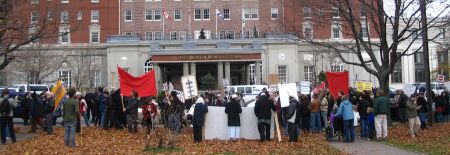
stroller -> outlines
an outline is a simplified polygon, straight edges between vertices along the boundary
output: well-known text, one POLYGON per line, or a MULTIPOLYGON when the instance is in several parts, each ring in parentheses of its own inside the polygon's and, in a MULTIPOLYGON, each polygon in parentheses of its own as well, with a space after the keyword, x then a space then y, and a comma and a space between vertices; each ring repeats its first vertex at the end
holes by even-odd
POLYGON ((330 141, 337 136, 339 139, 340 141, 342 136, 342 131, 337 128, 336 127, 335 129, 336 123, 337 125, 336 120, 340 118, 336 118, 334 114, 332 113, 331 112, 329 120, 329 124, 326 129, 326 140, 329 141, 330 141))

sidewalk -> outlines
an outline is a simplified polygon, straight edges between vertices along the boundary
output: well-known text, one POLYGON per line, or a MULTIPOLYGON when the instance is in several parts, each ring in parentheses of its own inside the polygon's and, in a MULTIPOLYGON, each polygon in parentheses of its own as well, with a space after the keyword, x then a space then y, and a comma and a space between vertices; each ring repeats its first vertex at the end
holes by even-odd
MULTIPOLYGON (((30 127, 31 126, 25 126, 21 124, 14 124, 14 128, 20 130, 15 132, 16 139, 16 143, 17 142, 30 139, 38 135, 38 133, 29 133, 30 127)), ((6 144, 7 145, 1 145, 0 143, 0 149, 2 149, 6 146, 13 143, 12 142, 11 139, 7 139, 6 144)))
POLYGON ((355 138, 355 142, 353 143, 345 143, 341 141, 334 141, 330 142, 331 145, 336 148, 340 150, 349 154, 356 155, 418 155, 418 153, 413 152, 406 150, 400 149, 392 146, 386 145, 380 142, 370 141, 365 139, 355 138))

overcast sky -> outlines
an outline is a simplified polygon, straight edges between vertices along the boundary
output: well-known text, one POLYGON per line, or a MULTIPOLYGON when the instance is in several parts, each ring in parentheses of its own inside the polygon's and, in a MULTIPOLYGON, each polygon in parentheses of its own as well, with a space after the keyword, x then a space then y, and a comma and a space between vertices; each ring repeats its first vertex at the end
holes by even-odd
MULTIPOLYGON (((433 0, 433 2, 428 6, 427 7, 427 15, 430 17, 434 17, 444 10, 445 10, 443 14, 440 16, 442 17, 447 15, 450 16, 450 8, 448 8, 450 4, 450 0, 433 0)), ((385 10, 389 15, 394 15, 395 5, 395 0, 384 0, 385 10)), ((407 10, 408 15, 406 16, 408 16, 419 8, 419 0, 404 0, 409 2, 412 1, 416 2, 415 5, 408 7, 408 12, 407 10)), ((416 15, 420 15, 420 11, 419 13, 416 15)))

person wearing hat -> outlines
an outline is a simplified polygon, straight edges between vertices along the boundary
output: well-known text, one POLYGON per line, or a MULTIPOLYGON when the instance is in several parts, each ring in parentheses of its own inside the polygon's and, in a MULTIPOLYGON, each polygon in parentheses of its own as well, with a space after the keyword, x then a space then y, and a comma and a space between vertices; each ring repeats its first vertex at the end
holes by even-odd
POLYGON ((49 92, 46 92, 46 102, 44 106, 45 107, 44 110, 46 120, 47 130, 47 134, 50 135, 53 133, 53 113, 55 101, 54 102, 54 97, 53 93, 49 92))
POLYGON ((258 130, 260 134, 260 140, 261 142, 266 141, 264 140, 270 141, 270 133, 271 127, 270 129, 271 124, 272 112, 276 110, 275 104, 270 100, 269 99, 266 93, 260 93, 260 98, 256 101, 254 109, 255 116, 258 118, 258 130))
POLYGON ((298 142, 298 137, 297 126, 298 128, 297 122, 299 121, 299 117, 296 117, 298 112, 297 111, 300 105, 296 98, 291 95, 289 97, 290 102, 289 100, 290 105, 289 106, 285 117, 287 121, 288 130, 289 138, 289 142, 293 143, 298 142))
POLYGON ((230 140, 236 140, 240 138, 240 124, 241 126, 240 119, 240 113, 242 113, 242 110, 240 105, 238 101, 238 96, 235 94, 234 93, 231 97, 231 101, 230 102, 226 104, 225 112, 228 116, 228 122, 229 136, 230 140))
POLYGON ((418 109, 419 117, 421 124, 421 129, 425 129, 427 126, 427 119, 428 107, 427 100, 424 95, 426 89, 424 87, 420 87, 419 89, 419 93, 417 97, 417 103, 420 108, 418 109))
POLYGON ((418 107, 416 95, 413 94, 406 104, 406 114, 408 118, 410 134, 412 138, 416 138, 414 137, 418 134, 421 125, 420 120, 417 114, 417 109, 418 107))

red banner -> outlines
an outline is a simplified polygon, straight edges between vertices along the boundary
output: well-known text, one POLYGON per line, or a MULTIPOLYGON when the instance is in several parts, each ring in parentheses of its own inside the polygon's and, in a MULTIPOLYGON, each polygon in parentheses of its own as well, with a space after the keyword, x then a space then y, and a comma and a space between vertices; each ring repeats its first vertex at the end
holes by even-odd
POLYGON ((134 77, 127 72, 118 67, 118 71, 120 80, 120 90, 123 96, 127 96, 130 97, 131 95, 132 90, 136 90, 138 93, 139 97, 157 96, 155 95, 157 94, 156 87, 156 82, 154 73, 154 69, 149 72, 139 77, 134 77))
POLYGON ((338 92, 341 91, 343 91, 345 95, 346 94, 348 93, 349 74, 346 70, 346 72, 326 72, 326 77, 328 84, 328 88, 335 98, 338 97, 338 92))

